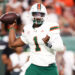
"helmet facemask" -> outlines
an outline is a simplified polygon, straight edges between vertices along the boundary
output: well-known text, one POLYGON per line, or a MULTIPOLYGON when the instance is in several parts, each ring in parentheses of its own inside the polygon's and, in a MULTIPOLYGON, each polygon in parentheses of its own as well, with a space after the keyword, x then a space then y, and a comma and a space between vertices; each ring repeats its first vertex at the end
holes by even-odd
POLYGON ((38 12, 32 12, 33 20, 33 24, 42 25, 44 20, 45 14, 46 13, 38 12))

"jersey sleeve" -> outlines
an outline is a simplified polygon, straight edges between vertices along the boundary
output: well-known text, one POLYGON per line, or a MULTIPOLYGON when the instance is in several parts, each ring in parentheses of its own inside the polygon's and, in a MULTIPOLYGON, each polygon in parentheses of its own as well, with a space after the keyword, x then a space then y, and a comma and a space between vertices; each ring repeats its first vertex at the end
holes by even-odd
POLYGON ((23 31, 20 37, 22 41, 26 44, 28 44, 26 37, 25 30, 24 28, 23 31))
POLYGON ((63 51, 64 49, 63 41, 62 40, 60 34, 52 34, 51 39, 48 41, 50 41, 52 45, 51 49, 58 51, 63 51))
POLYGON ((64 47, 63 42, 60 35, 60 31, 59 24, 55 23, 56 24, 53 23, 50 27, 49 29, 48 36, 50 36, 50 40, 49 41, 52 45, 51 49, 58 51, 60 51, 64 50, 64 47))

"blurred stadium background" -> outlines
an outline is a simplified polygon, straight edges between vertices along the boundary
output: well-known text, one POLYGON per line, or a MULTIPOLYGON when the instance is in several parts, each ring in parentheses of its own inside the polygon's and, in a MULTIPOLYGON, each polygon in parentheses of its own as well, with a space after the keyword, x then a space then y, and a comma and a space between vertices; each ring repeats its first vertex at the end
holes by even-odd
MULTIPOLYGON (((26 25, 32 21, 30 21, 29 10, 30 8, 34 3, 39 2, 43 3, 46 6, 48 14, 49 20, 50 21, 56 22, 59 23, 61 31, 61 36, 63 40, 65 47, 64 53, 60 52, 57 52, 57 59, 56 57, 59 73, 59 75, 72 75, 73 73, 71 72, 75 72, 75 57, 74 58, 75 54, 75 0, 0 0, 0 16, 5 13, 8 12, 12 11, 17 13, 20 16, 17 23, 16 30, 17 36, 21 35, 22 29, 24 25, 26 25), (61 62, 64 60, 64 63, 61 62), (68 70, 68 74, 67 73, 68 70)), ((3 24, 0 21, 0 75, 5 75, 6 68, 5 67, 5 66, 2 61, 1 56, 1 55, 6 53, 7 55, 8 53, 8 58, 10 53, 9 50, 8 51, 4 51, 8 45, 8 31, 9 29, 8 25, 7 27, 3 24)), ((24 50, 27 51, 28 46, 26 46, 25 45, 24 50)), ((75 75, 75 73, 74 74, 75 75)))

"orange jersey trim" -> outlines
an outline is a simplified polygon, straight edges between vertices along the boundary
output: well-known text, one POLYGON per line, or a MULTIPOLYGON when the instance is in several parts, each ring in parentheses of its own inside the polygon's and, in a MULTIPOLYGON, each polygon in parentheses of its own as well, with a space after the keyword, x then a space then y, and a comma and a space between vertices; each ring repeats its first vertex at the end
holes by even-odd
POLYGON ((51 31, 58 29, 60 28, 57 26, 53 26, 55 27, 51 27, 50 30, 51 31))
POLYGON ((41 6, 40 2, 37 6, 37 9, 40 10, 41 10, 41 6))

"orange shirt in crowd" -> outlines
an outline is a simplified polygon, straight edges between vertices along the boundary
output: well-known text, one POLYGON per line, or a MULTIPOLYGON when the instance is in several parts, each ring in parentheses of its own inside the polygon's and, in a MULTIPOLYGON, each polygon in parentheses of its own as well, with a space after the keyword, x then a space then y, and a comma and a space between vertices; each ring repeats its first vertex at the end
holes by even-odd
POLYGON ((60 6, 55 5, 55 9, 57 14, 60 15, 62 14, 62 10, 60 6))
POLYGON ((74 1, 72 0, 56 0, 56 1, 64 3, 66 6, 70 7, 74 5, 74 1))
POLYGON ((62 10, 60 5, 56 4, 59 3, 57 2, 64 3, 64 5, 66 5, 68 7, 72 7, 74 5, 74 1, 72 0, 55 0, 56 2, 55 6, 56 12, 59 16, 60 15, 62 14, 62 10))

